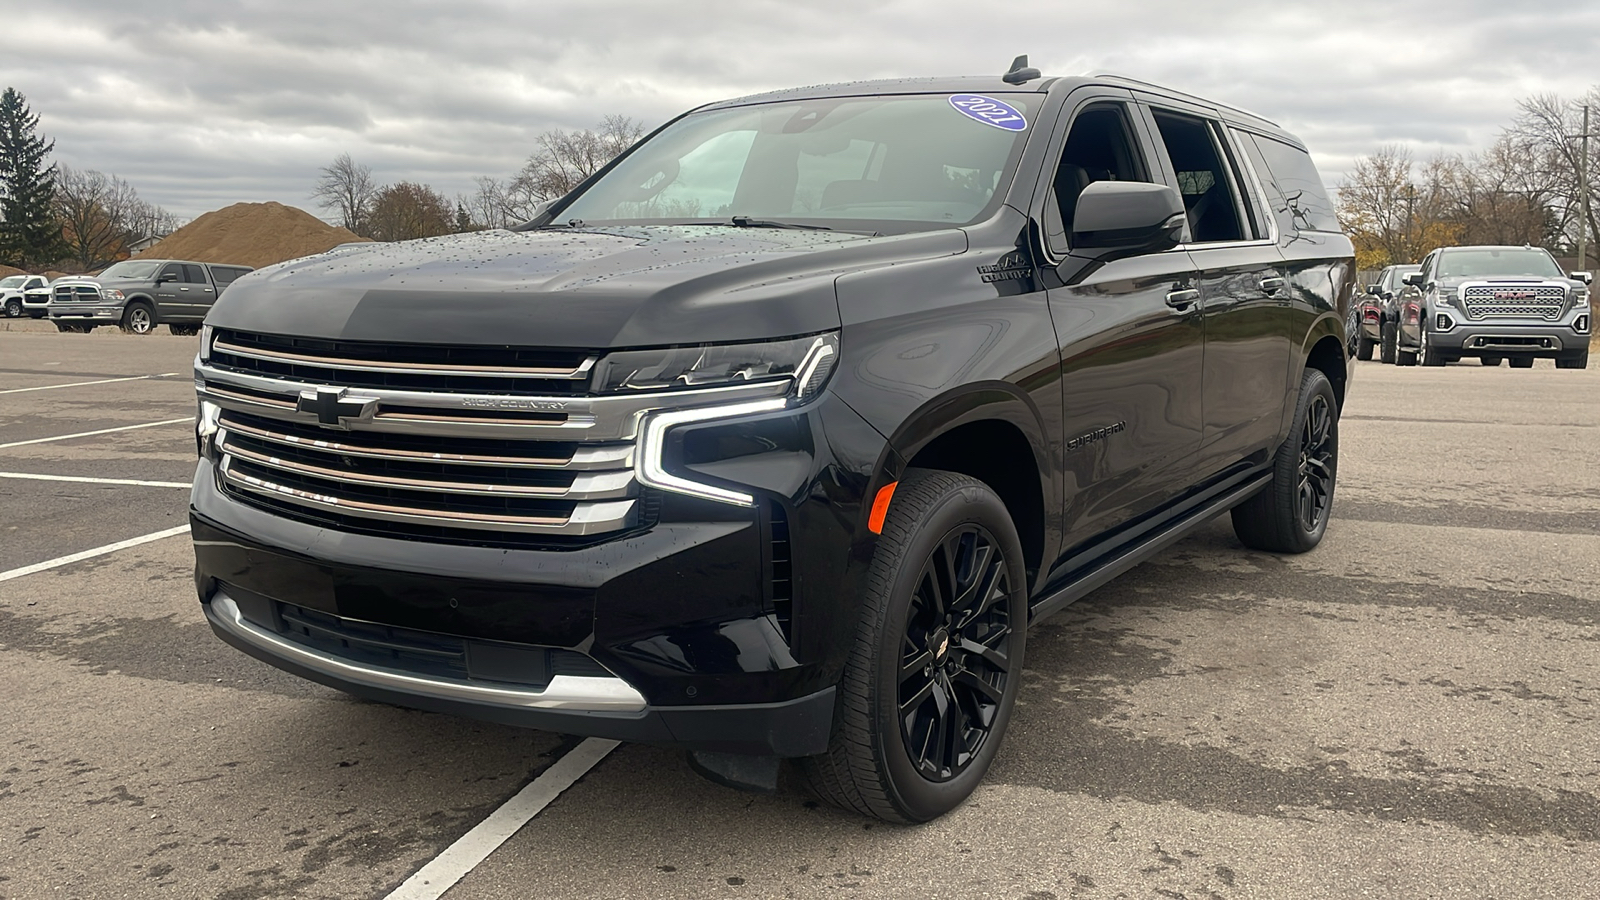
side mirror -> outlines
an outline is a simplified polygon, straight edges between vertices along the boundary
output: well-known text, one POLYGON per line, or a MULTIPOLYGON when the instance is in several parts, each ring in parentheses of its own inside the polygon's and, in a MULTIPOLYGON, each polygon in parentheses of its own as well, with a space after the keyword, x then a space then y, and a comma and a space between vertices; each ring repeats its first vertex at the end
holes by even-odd
POLYGON ((1381 295, 1381 285, 1377 284, 1369 284, 1366 288, 1366 292, 1368 295, 1376 297, 1381 295))
POLYGON ((1403 283, 1410 286, 1421 286, 1423 282, 1423 277, 1421 272, 1406 274, 1403 278, 1403 283))
POLYGON ((1593 277, 1592 273, 1588 271, 1575 271, 1570 273, 1571 277, 1582 282, 1586 285, 1592 285, 1593 277))
POLYGON ((179 281, 179 275, 175 273, 161 273, 157 279, 157 283, 160 284, 179 281))
POLYGON ((1089 184, 1078 197, 1073 220, 1071 242, 1073 256, 1105 262, 1150 253, 1158 253, 1178 246, 1186 236, 1187 219, 1181 196, 1170 186, 1139 182, 1101 181, 1089 184))

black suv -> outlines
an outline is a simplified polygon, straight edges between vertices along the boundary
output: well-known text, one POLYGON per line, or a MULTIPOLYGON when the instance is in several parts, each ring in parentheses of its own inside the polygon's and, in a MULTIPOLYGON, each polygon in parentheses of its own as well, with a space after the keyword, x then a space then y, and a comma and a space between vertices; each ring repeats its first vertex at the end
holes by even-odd
POLYGON ((199 462, 191 509, 200 599, 215 633, 244 652, 307 678, 377 700, 569 733, 681 745, 702 773, 739 786, 774 787, 781 758, 793 758, 825 800, 891 821, 929 820, 963 801, 993 760, 1019 690, 1027 629, 1225 510, 1246 546, 1287 553, 1312 549, 1328 524, 1337 464, 1337 416, 1350 378, 1345 336, 1354 278, 1353 256, 1305 148, 1270 122, 1214 103, 1122 78, 1045 78, 1018 66, 1005 77, 924 79, 805 88, 707 105, 669 122, 521 228, 334 251, 241 277, 209 314, 197 363, 199 462))

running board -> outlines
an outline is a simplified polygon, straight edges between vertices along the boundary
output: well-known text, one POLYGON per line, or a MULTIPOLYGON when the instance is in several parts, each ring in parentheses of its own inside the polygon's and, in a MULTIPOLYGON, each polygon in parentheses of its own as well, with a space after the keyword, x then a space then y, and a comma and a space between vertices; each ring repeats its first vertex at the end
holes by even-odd
POLYGON ((1074 579, 1031 605, 1029 625, 1035 625, 1135 566, 1151 558, 1218 514, 1231 508, 1264 488, 1272 479, 1271 471, 1266 471, 1250 479, 1240 486, 1227 491, 1208 503, 1199 505, 1164 528, 1127 547, 1109 552, 1105 561, 1087 568, 1087 574, 1074 579))

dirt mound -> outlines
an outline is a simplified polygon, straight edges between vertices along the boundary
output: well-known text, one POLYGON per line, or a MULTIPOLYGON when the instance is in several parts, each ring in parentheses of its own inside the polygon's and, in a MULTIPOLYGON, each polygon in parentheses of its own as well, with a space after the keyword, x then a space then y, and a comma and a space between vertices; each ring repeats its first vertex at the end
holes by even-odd
POLYGON ((4 265, 0 265, 0 278, 7 277, 14 275, 19 275, 28 274, 23 270, 4 265))
POLYGON ((240 203, 202 215, 143 252, 139 257, 154 259, 166 258, 241 265, 259 268, 288 260, 323 252, 340 244, 367 240, 343 228, 328 225, 305 211, 275 202, 261 203, 240 203))

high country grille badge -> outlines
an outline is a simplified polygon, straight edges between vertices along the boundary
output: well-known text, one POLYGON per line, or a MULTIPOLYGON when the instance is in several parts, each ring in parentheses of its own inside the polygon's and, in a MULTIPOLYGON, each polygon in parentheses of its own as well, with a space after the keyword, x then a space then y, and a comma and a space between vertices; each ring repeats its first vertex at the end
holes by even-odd
POLYGON ((298 397, 296 405, 297 412, 315 414, 321 427, 348 430, 352 423, 370 422, 379 406, 379 398, 347 396, 345 388, 321 387, 315 389, 302 391, 298 397))

